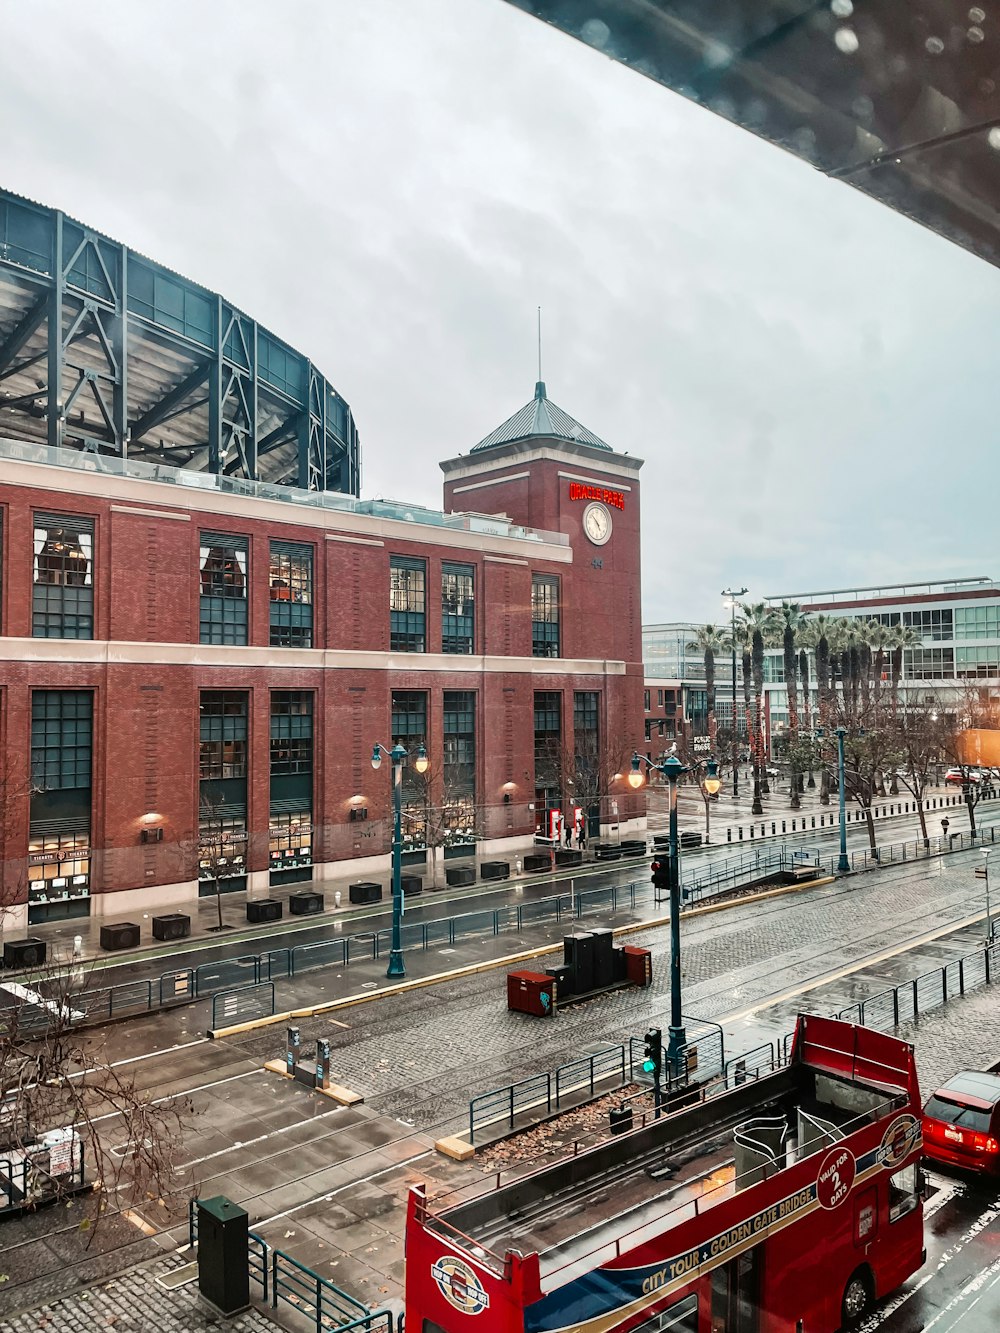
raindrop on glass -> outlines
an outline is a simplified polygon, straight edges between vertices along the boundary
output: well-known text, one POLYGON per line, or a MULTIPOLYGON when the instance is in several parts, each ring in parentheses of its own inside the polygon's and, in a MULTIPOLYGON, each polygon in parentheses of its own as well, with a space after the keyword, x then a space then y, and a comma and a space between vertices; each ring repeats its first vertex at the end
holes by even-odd
POLYGON ((988 132, 987 138, 990 148, 1000 152, 1000 127, 993 127, 988 132))
POLYGON ((968 29, 967 36, 970 43, 979 44, 984 41, 984 33, 981 28, 973 26, 968 29))
POLYGON ((853 0, 831 0, 831 11, 837 18, 844 19, 850 17, 853 12, 853 0))
POLYGON ((942 39, 936 36, 929 36, 925 42, 925 48, 929 54, 936 55, 941 55, 946 47, 942 39))
POLYGON ((580 36, 584 42, 600 50, 605 47, 610 36, 610 27, 600 19, 593 18, 588 20, 581 26, 580 36))
POLYGON ((986 15, 985 10, 980 7, 976 6, 970 8, 968 16, 970 21, 975 24, 979 24, 985 21, 986 15))
POLYGON ((835 44, 841 53, 850 55, 857 52, 859 45, 858 38, 854 30, 848 27, 837 28, 834 38, 835 44))

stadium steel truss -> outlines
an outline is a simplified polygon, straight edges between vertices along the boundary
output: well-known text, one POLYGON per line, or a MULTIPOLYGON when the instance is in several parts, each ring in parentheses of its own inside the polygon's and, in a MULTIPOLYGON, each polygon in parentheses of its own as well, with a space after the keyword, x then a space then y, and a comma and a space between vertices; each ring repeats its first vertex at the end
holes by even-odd
POLYGON ((0 190, 0 437, 241 479, 359 495, 361 454, 351 409, 309 361, 226 300, 57 211, 0 190))

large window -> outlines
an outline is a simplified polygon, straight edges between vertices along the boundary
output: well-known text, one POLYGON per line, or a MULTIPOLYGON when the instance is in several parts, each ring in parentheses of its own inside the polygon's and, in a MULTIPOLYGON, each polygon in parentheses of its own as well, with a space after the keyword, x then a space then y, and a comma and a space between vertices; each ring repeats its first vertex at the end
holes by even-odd
POLYGON ((955 654, 953 648, 916 648, 906 650, 904 654, 904 677, 911 679, 955 679, 955 654))
POLYGON ((90 829, 93 713, 93 697, 90 691, 35 690, 31 698, 31 758, 32 788, 29 807, 29 852, 28 856, 29 922, 34 923, 86 914, 90 879, 90 829))
POLYGON ((311 773, 313 762, 312 693, 308 691, 273 691, 271 697, 270 742, 270 761, 272 777, 311 773))
POLYGON ((200 642, 211 644, 243 645, 247 643, 247 568, 248 542, 246 537, 205 532, 201 534, 200 557, 200 642))
POLYGON ((956 672, 958 677, 994 678, 1000 675, 1000 645, 988 644, 955 648, 956 672))
POLYGON ((531 597, 532 631, 532 654, 536 657, 558 657, 560 652, 560 627, 559 580, 554 576, 533 575, 531 597))
POLYGON ((444 799, 443 822, 446 830, 458 834, 471 835, 475 830, 475 711, 476 697, 473 691, 447 691, 443 691, 444 799))
POLYGON ((424 652, 426 641, 426 561, 401 557, 392 557, 390 561, 390 647, 391 651, 424 652))
POLYGON ((89 519, 42 513, 34 515, 32 633, 34 637, 80 639, 93 639, 93 522, 89 519))
POLYGON ((272 691, 270 701, 270 806, 269 853, 273 884, 305 878, 304 874, 292 872, 312 864, 313 714, 313 695, 311 691, 272 691))
POLYGON ((923 609, 913 611, 903 611, 902 616, 903 625, 913 628, 925 638, 936 640, 951 640, 953 636, 953 613, 951 608, 923 609))
POLYGON ((1000 638, 1000 606, 994 605, 957 606, 954 611, 954 633, 956 639, 1000 638))
POLYGON ((200 745, 199 754, 200 782, 199 877, 211 892, 216 884, 227 889, 240 889, 246 870, 246 847, 248 695, 239 691, 202 691, 200 701, 200 745))
MULTIPOLYGON (((391 745, 401 745, 411 753, 427 740, 427 695, 425 691, 398 690, 391 693, 391 745)), ((413 848, 426 846, 427 820, 426 782, 423 775, 417 774, 411 763, 406 763, 402 773, 402 829, 404 846, 413 848)))
POLYGON ((91 784, 92 735, 92 694, 88 691, 37 690, 32 693, 32 782, 35 787, 45 790, 89 788, 91 784))
POLYGON ((456 654, 471 654, 474 650, 474 595, 473 566, 445 564, 442 570, 442 652, 456 654))
POLYGON ((534 695, 534 745, 536 808, 536 822, 541 827, 547 816, 548 809, 559 805, 559 791, 562 775, 562 756, 561 752, 562 732, 561 721, 562 697, 559 691, 536 691, 534 695))
POLYGON ((270 548, 269 590, 270 594, 270 645, 283 647, 311 647, 313 631, 313 547, 306 545, 272 541, 270 548))

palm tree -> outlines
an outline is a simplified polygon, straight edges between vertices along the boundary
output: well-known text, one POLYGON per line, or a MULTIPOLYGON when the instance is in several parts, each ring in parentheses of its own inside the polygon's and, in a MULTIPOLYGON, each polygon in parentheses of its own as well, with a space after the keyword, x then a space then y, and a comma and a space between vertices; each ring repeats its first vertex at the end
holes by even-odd
POLYGON ((922 645, 922 635, 910 626, 899 624, 890 628, 890 634, 887 645, 890 655, 890 685, 892 693, 891 705, 894 713, 898 702, 898 690, 902 674, 904 650, 922 645))
MULTIPOLYGON (((797 696, 797 673, 798 669, 797 638, 805 624, 806 618, 798 603, 783 601, 780 609, 775 612, 773 618, 775 631, 780 631, 783 651, 785 685, 789 718, 790 747, 793 754, 797 748, 799 735, 797 696)), ((799 776, 794 758, 790 764, 790 808, 799 809, 799 776)))
MULTIPOLYGON (((737 617, 733 625, 733 639, 741 655, 741 665, 744 707, 744 721, 746 730, 748 747, 752 758, 755 752, 753 733, 751 727, 751 640, 749 631, 742 617, 737 617)), ((735 705, 734 700, 734 729, 736 728, 735 705)), ((752 813, 762 813, 761 809, 753 809, 752 813)), ((759 805, 759 798, 755 803, 759 805)))
MULTIPOLYGON (((812 619, 806 633, 814 640, 815 648, 818 697, 819 726, 826 728, 830 722, 834 700, 833 673, 839 658, 839 646, 844 627, 843 620, 825 613, 818 613, 812 619)), ((828 806, 830 799, 830 772, 825 764, 821 767, 820 788, 820 803, 828 806)))
POLYGON ((743 616, 750 639, 750 653, 754 692, 754 800, 751 813, 762 814, 761 794, 769 794, 766 770, 766 759, 763 730, 763 697, 765 636, 770 634, 775 622, 775 611, 764 602, 753 604, 742 604, 743 616))
POLYGON ((698 628, 694 641, 687 645, 687 651, 699 651, 703 653, 705 666, 708 721, 708 732, 713 744, 716 732, 715 710, 716 704, 716 677, 715 664, 716 654, 722 652, 727 646, 727 637, 716 625, 708 624, 698 628))

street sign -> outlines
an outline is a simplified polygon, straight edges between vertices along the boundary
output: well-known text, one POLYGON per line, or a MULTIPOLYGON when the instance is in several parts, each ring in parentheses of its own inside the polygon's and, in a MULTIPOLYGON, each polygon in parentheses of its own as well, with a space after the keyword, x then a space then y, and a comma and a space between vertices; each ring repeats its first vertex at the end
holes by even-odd
POLYGON ((986 867, 975 867, 974 872, 975 876, 981 878, 988 878, 988 872, 986 867))

